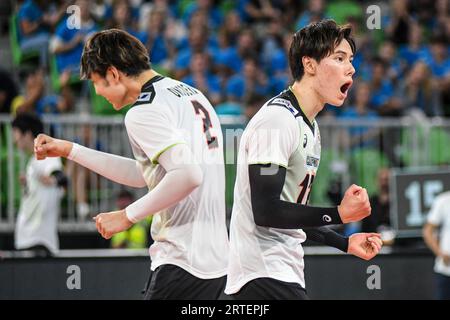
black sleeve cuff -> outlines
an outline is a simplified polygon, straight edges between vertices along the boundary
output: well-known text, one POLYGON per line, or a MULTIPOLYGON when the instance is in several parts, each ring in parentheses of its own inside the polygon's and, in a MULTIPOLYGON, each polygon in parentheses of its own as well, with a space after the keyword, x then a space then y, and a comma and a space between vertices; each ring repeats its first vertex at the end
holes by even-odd
POLYGON ((323 208, 323 211, 321 219, 322 219, 323 223, 323 225, 330 225, 341 224, 343 223, 340 217, 337 207, 334 207, 330 208, 323 208))
POLYGON ((325 235, 326 240, 326 244, 333 247, 338 249, 346 253, 348 252, 349 240, 349 238, 334 232, 330 232, 325 235))

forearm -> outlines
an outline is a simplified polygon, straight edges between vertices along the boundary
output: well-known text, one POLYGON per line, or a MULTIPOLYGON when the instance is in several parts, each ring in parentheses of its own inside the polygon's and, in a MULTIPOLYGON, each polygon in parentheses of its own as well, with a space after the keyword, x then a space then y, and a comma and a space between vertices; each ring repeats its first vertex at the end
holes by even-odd
POLYGON ((260 226, 287 229, 297 229, 309 227, 316 227, 337 224, 342 224, 337 208, 337 207, 326 208, 322 207, 315 207, 284 201, 278 199, 270 200, 263 200, 263 194, 255 201, 252 200, 252 205, 256 224, 260 226))
POLYGON ((286 168, 278 167, 275 174, 271 175, 262 175, 261 172, 262 165, 249 165, 249 177, 251 193, 251 199, 254 218, 256 224, 260 226, 287 229, 296 229, 308 227, 315 227, 334 224, 341 224, 342 220, 336 207, 328 208, 313 207, 281 200, 280 195, 283 188, 286 172, 286 168))
POLYGON ((126 208, 127 218, 134 223, 150 215, 157 213, 174 205, 186 197, 203 182, 203 174, 201 168, 192 160, 192 155, 190 150, 186 145, 182 144, 172 147, 163 153, 158 160, 160 165, 166 170, 166 174, 156 187, 147 194, 126 208))
POLYGON ((306 228, 302 230, 307 234, 307 238, 313 241, 333 247, 347 253, 348 249, 349 239, 341 235, 333 230, 326 227, 320 227, 318 228, 306 228))
POLYGON ((424 226, 424 230, 423 234, 424 240, 427 245, 434 254, 436 256, 440 256, 441 254, 439 243, 437 238, 434 233, 434 228, 429 226, 429 225, 424 226))
POLYGON ((198 185, 196 176, 199 173, 191 172, 185 169, 178 169, 167 173, 157 186, 151 191, 144 196, 127 207, 126 210, 127 218, 134 223, 141 220, 150 215, 157 213, 174 205, 189 195, 198 185))
POLYGON ((125 185, 138 188, 146 186, 146 183, 143 177, 141 170, 138 168, 136 160, 131 159, 94 150, 74 143, 70 152, 67 158, 115 182, 125 185))

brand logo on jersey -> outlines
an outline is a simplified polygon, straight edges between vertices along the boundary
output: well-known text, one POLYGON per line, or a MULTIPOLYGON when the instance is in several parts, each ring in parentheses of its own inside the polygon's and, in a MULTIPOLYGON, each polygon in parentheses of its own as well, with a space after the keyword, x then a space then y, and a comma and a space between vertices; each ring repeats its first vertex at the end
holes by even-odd
POLYGON ((320 159, 316 157, 308 155, 306 159, 306 165, 307 167, 318 168, 320 159))
POLYGON ((151 93, 141 93, 138 98, 137 101, 139 102, 143 102, 150 101, 151 97, 151 93))
POLYGON ((328 215, 323 215, 322 219, 323 219, 324 222, 330 223, 332 220, 330 216, 328 215))
POLYGON ((282 106, 286 108, 295 116, 299 113, 299 111, 295 109, 290 101, 285 99, 279 98, 274 98, 270 103, 270 105, 277 105, 282 106))
POLYGON ((308 141, 307 134, 304 134, 303 148, 305 148, 307 144, 308 141))

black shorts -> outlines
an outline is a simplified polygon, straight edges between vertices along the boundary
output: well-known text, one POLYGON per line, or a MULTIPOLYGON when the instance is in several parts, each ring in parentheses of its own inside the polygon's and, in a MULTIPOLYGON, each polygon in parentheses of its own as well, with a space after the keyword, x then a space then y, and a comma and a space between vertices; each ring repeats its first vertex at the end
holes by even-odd
POLYGON ((297 283, 290 283, 281 281, 271 278, 258 278, 249 282, 242 287, 238 293, 226 296, 231 300, 309 300, 305 289, 297 283))
POLYGON ((217 300, 223 291, 226 283, 226 276, 210 279, 201 279, 194 276, 185 270, 175 265, 166 264, 160 266, 154 271, 150 271, 150 275, 147 283, 143 291, 144 295, 144 300, 217 300))

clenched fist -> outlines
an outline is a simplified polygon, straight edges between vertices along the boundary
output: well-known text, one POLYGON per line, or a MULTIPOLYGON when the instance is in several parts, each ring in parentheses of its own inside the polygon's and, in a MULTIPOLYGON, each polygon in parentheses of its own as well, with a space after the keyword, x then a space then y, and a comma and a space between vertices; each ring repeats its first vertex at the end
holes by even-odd
POLYGON ((347 223, 359 221, 370 215, 371 211, 371 208, 368 195, 366 189, 354 184, 348 188, 344 195, 343 199, 338 207, 338 211, 340 216, 343 223, 347 223))
POLYGON ((348 253, 356 256, 360 258, 365 260, 369 260, 376 256, 380 251, 382 247, 382 242, 380 234, 376 233, 357 233, 350 236, 349 241, 348 253))
POLYGON ((126 215, 125 210, 121 210, 117 211, 98 214, 94 219, 96 223, 96 227, 98 231, 102 236, 102 237, 106 239, 110 239, 114 234, 124 231, 131 227, 134 224, 130 221, 129 221, 126 215))
POLYGON ((42 160, 48 157, 65 157, 67 158, 71 151, 73 146, 72 142, 64 140, 56 139, 44 134, 39 134, 34 141, 34 152, 37 160, 42 160))

